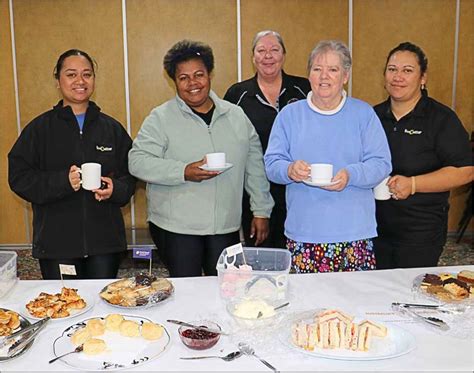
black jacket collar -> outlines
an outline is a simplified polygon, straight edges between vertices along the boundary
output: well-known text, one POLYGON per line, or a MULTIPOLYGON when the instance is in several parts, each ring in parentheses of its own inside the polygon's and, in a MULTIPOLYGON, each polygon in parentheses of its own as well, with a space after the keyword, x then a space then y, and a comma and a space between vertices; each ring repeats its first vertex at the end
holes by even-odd
MULTIPOLYGON (((74 114, 71 107, 69 105, 64 107, 63 104, 63 100, 60 100, 52 109, 57 112, 59 117, 66 120, 75 118, 74 114)), ((96 105, 93 101, 89 101, 89 104, 86 112, 86 116, 87 120, 93 120, 97 118, 101 110, 99 106, 96 105)))
MULTIPOLYGON (((262 97, 263 93, 258 85, 257 77, 256 73, 253 78, 251 80, 251 84, 248 90, 248 94, 254 96, 258 95, 262 97)), ((281 95, 281 90, 288 86, 289 82, 290 79, 286 73, 282 70, 282 84, 280 88, 280 93, 281 95)))
MULTIPOLYGON (((415 106, 415 108, 409 113, 404 117, 409 116, 421 117, 425 116, 427 105, 429 104, 429 100, 427 95, 423 94, 422 96, 415 106)), ((383 107, 383 109, 381 112, 384 118, 392 119, 395 118, 391 110, 390 97, 388 97, 386 101, 382 103, 383 107)))

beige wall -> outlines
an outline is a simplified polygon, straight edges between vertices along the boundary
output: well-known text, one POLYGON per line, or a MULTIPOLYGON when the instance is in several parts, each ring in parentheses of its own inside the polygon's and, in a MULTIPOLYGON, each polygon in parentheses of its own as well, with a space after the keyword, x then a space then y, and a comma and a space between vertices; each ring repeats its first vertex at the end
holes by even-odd
MULTIPOLYGON (((126 126, 125 82, 121 0, 12 0, 16 49, 19 107, 22 127, 39 114, 49 109, 59 99, 52 71, 59 53, 71 48, 84 49, 98 61, 96 93, 93 98, 105 112, 115 117, 126 126)), ((205 41, 214 48, 216 64, 212 85, 220 96, 238 77, 237 4, 236 0, 126 0, 131 136, 136 135, 143 120, 152 108, 164 102, 174 95, 173 85, 166 77, 162 67, 163 55, 174 42, 186 38, 205 41)), ((382 75, 385 58, 389 50, 402 41, 409 40, 421 45, 429 57, 429 91, 432 96, 450 107, 453 85, 456 0, 353 0, 353 55, 352 94, 374 105, 385 98, 382 75)), ((250 56, 250 45, 254 34, 261 29, 276 29, 283 35, 288 52, 285 67, 286 72, 305 76, 308 53, 318 40, 333 38, 349 42, 349 0, 240 0, 242 78, 246 79, 254 74, 250 56)), ((0 199, 0 244, 28 243, 26 213, 31 210, 8 189, 6 156, 17 136, 17 127, 8 0, 0 0, 0 83, 3 90, 0 112, 0 199)), ((456 82, 456 110, 468 131, 472 132, 473 110, 473 45, 474 1, 461 0, 458 75, 456 82)), ((135 198, 135 204, 124 208, 127 226, 131 225, 131 206, 135 211, 137 227, 146 227, 146 205, 144 187, 141 183, 135 198)), ((454 192, 451 199, 450 230, 455 230, 464 206, 466 187, 454 192)))

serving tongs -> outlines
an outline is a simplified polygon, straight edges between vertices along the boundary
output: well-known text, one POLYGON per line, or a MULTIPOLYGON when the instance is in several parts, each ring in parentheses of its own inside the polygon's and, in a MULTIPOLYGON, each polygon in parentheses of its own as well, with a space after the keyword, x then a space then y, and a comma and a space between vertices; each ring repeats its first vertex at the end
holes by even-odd
MULTIPOLYGON (((423 316, 413 311, 411 307, 405 304, 401 303, 392 303, 392 308, 396 310, 400 310, 410 316, 416 319, 424 322, 441 330, 446 331, 450 329, 449 325, 444 321, 440 319, 435 317, 431 317, 423 316)), ((435 308, 435 306, 429 308, 435 308)))
POLYGON ((393 302, 392 307, 412 308, 416 309, 438 311, 443 313, 454 314, 460 314, 465 312, 470 306, 458 304, 429 304, 407 303, 403 303, 393 302))
POLYGON ((38 334, 45 326, 50 319, 50 317, 46 317, 33 324, 30 325, 6 337, 0 341, 0 348, 2 348, 10 343, 14 341, 8 350, 7 355, 9 357, 13 356, 18 352, 25 348, 27 344, 35 338, 38 334))

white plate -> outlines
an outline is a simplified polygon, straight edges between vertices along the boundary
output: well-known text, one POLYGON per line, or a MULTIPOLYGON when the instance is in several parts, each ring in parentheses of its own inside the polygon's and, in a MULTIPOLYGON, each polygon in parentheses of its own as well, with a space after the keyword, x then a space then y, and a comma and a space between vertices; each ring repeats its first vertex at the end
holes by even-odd
POLYGON ((233 167, 233 164, 229 163, 226 163, 225 166, 219 167, 210 167, 206 164, 198 167, 201 169, 207 171, 225 171, 233 167))
MULTIPOLYGON (((51 286, 49 287, 37 287, 29 291, 24 303, 25 309, 24 315, 30 319, 39 320, 43 319, 31 315, 25 305, 37 298, 41 292, 52 294, 61 293, 61 286, 57 286, 53 287, 51 286)), ((70 316, 65 317, 61 318, 51 318, 50 322, 51 321, 61 321, 75 317, 85 313, 92 308, 95 302, 95 298, 92 296, 87 294, 85 290, 77 289, 78 295, 86 302, 86 306, 81 309, 76 309, 70 310, 70 316)), ((75 289, 75 287, 71 287, 75 289)))
POLYGON ((291 327, 288 325, 280 335, 281 341, 291 348, 306 354, 316 357, 339 360, 358 360, 362 361, 388 359, 397 357, 408 353, 416 348, 416 341, 414 336, 407 331, 394 325, 386 325, 388 333, 385 338, 373 337, 369 351, 355 351, 343 349, 327 349, 315 348, 312 352, 296 346, 292 343, 291 332, 291 327))
POLYGON ((307 185, 317 187, 322 187, 331 186, 339 183, 339 181, 314 181, 314 182, 310 179, 306 179, 308 180, 303 180, 303 184, 304 183, 307 185))
MULTIPOLYGON (((164 326, 160 324, 164 328, 164 333, 160 339, 153 341, 148 341, 141 337, 126 337, 117 332, 106 331, 104 335, 96 337, 105 341, 107 345, 107 349, 104 353, 97 355, 87 355, 84 353, 76 353, 65 356, 60 359, 63 363, 71 367, 86 370, 115 370, 132 368, 150 361, 158 356, 166 349, 170 342, 170 335, 164 326)), ((106 316, 100 317, 95 316, 81 321, 66 328, 60 337, 56 338, 53 344, 53 352, 55 357, 74 350, 75 347, 69 338, 76 330, 85 326, 88 320, 97 318, 104 319, 106 316)), ((135 321, 140 324, 153 321, 147 318, 135 315, 126 315, 121 315, 127 320, 135 321)))

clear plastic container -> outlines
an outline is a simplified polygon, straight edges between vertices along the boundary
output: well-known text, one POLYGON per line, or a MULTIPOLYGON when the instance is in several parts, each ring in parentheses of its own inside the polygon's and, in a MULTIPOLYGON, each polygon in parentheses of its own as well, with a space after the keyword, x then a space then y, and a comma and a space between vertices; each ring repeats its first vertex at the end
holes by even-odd
POLYGON ((219 291, 222 298, 228 300, 238 298, 253 297, 266 299, 270 301, 277 300, 287 300, 288 294, 288 288, 289 274, 291 263, 291 255, 289 251, 284 249, 266 248, 250 248, 244 247, 242 251, 234 255, 232 250, 224 249, 220 256, 216 266, 218 274, 219 291))
POLYGON ((17 281, 17 253, 13 251, 0 251, 0 299, 14 286, 17 281))

